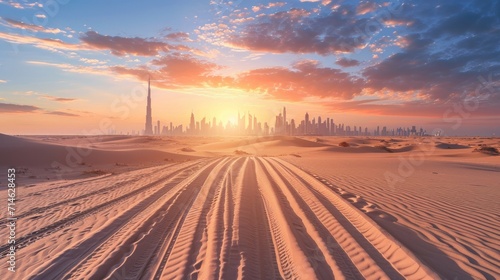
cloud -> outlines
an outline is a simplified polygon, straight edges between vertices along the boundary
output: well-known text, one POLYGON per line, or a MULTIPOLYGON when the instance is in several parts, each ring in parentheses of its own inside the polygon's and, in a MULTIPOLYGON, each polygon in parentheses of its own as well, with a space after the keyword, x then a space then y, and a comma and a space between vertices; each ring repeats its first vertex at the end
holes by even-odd
POLYGON ((42 95, 40 96, 48 100, 58 102, 70 102, 78 100, 79 99, 69 98, 58 97, 47 95, 42 95))
POLYGON ((94 31, 88 31, 80 37, 80 40, 86 44, 96 49, 110 50, 113 55, 120 56, 124 56, 128 54, 140 56, 153 56, 158 54, 161 52, 166 52, 170 50, 189 50, 189 48, 185 46, 179 45, 174 46, 161 41, 144 39, 144 38, 135 37, 131 38, 126 37, 102 35, 94 31))
POLYGON ((27 63, 35 65, 54 67, 61 69, 64 71, 78 73, 86 74, 101 75, 113 76, 113 74, 108 67, 103 65, 85 66, 74 65, 65 63, 53 63, 41 61, 27 61, 27 63))
POLYGON ((360 64, 358 60, 352 59, 342 58, 338 60, 337 59, 336 64, 337 64, 343 67, 349 67, 358 66, 360 64))
POLYGON ((98 65, 102 65, 107 63, 105 61, 101 61, 97 59, 80 58, 80 62, 81 61, 87 64, 98 65))
POLYGON ((151 69, 145 67, 129 68, 122 66, 116 66, 110 67, 110 70, 119 74, 133 76, 145 81, 150 74, 156 86, 167 88, 192 87, 201 87, 210 86, 215 87, 229 85, 231 78, 212 74, 221 67, 210 62, 196 58, 190 55, 182 54, 171 54, 154 60, 150 63, 155 67, 151 69))
POLYGON ((263 9, 268 9, 278 7, 282 7, 286 5, 286 2, 271 2, 265 5, 263 4, 256 6, 252 6, 252 8, 251 8, 253 12, 257 12, 263 9))
POLYGON ((405 28, 406 34, 396 39, 395 44, 402 49, 398 52, 394 53, 378 63, 365 68, 361 73, 368 81, 365 86, 373 90, 385 90, 400 92, 418 91, 432 101, 440 103, 459 103, 467 99, 481 94, 481 99, 487 99, 500 107, 500 98, 496 98, 500 93, 500 79, 497 75, 500 71, 500 64, 496 63, 492 59, 500 56, 500 46, 497 38, 500 38, 500 18, 496 16, 493 2, 478 2, 468 5, 451 2, 444 2, 437 8, 432 4, 424 4, 416 6, 412 9, 403 9, 398 16, 416 23, 405 28), (429 8, 435 9, 434 13, 428 13, 429 8))
POLYGON ((337 69, 321 67, 317 61, 305 60, 296 63, 290 68, 279 67, 256 69, 238 75, 236 83, 239 88, 250 91, 257 91, 275 99, 293 101, 300 101, 309 97, 343 99, 350 99, 361 93, 362 89, 363 81, 337 69))
POLYGON ((36 2, 31 3, 27 3, 27 1, 21 1, 23 2, 17 1, 10 0, 6 1, 0 1, 0 4, 5 4, 17 9, 24 9, 38 7, 43 7, 43 4, 36 2))
MULTIPOLYGON (((161 41, 136 37, 130 38, 126 37, 101 35, 94 31, 88 31, 80 37, 81 43, 77 44, 68 43, 58 39, 39 38, 34 36, 22 35, 10 33, 0 32, 0 38, 8 42, 16 44, 27 44, 32 45, 38 48, 52 51, 65 50, 75 51, 88 50, 108 50, 113 54, 117 56, 133 55, 142 56, 155 56, 162 52, 177 51, 195 51, 183 45, 173 45, 161 41)), ((10 24, 19 28, 36 32, 53 33, 67 33, 58 29, 48 29, 41 26, 27 24, 8 19, 3 19, 10 24)), ((185 35, 177 34, 178 39, 185 35)))
POLYGON ((74 117, 81 116, 76 114, 64 112, 58 111, 49 111, 51 112, 47 112, 44 114, 56 115, 61 116, 65 116, 74 117))
POLYGON ((8 81, 4 80, 0 80, 0 83, 6 83, 8 81))
MULTIPOLYGON (((11 19, 7 18, 2 18, 2 20, 6 22, 8 27, 31 31, 34 32, 39 32, 55 34, 62 33, 66 33, 66 32, 57 28, 46 28, 42 26, 25 23, 11 19)), ((45 16, 43 15, 37 15, 37 17, 40 16, 45 16)))
POLYGON ((350 99, 362 92, 363 80, 357 77, 352 76, 340 70, 320 66, 318 61, 304 60, 293 64, 291 68, 283 67, 258 68, 231 76, 223 76, 214 74, 222 67, 216 64, 187 55, 176 54, 163 57, 152 61, 153 68, 142 67, 132 68, 121 66, 109 67, 116 74, 132 76, 145 81, 150 74, 155 86, 167 89, 197 87, 223 87, 237 89, 253 93, 260 94, 264 97, 290 101, 300 101, 310 97, 340 99, 350 99))
POLYGON ((20 35, 0 32, 0 39, 3 39, 8 42, 16 44, 27 44, 32 45, 39 48, 49 50, 70 50, 74 51, 79 50, 92 50, 88 46, 82 45, 78 45, 67 43, 57 39, 50 39, 40 38, 29 36, 20 35))
MULTIPOLYGON (((423 101, 414 101, 398 102, 398 104, 383 104, 383 100, 377 99, 375 100, 350 100, 325 104, 326 107, 339 112, 346 112, 370 115, 391 116, 401 116, 424 117, 437 118, 441 119, 440 125, 447 122, 451 125, 455 124, 455 119, 452 122, 452 118, 458 118, 460 115, 455 109, 453 104, 437 104, 433 102, 423 101)), ((498 116, 498 110, 496 106, 485 102, 481 102, 477 104, 481 109, 471 114, 474 118, 486 116, 498 116)), ((463 121, 470 121, 468 119, 463 121)))
POLYGON ((24 92, 20 92, 14 93, 18 95, 34 96, 38 96, 45 99, 52 101, 59 102, 67 102, 76 101, 80 99, 68 98, 59 97, 43 94, 39 93, 35 91, 30 91, 32 90, 24 92))
POLYGON ((166 39, 174 41, 189 41, 187 42, 193 41, 189 38, 189 34, 184 32, 176 32, 174 33, 170 33, 165 36, 166 39))
POLYGON ((255 21, 245 25, 241 29, 226 38, 227 43, 234 47, 257 51, 277 53, 317 53, 323 55, 346 52, 352 52, 357 49, 364 47, 374 32, 378 31, 380 25, 371 24, 370 18, 358 18, 352 7, 346 6, 325 15, 312 15, 307 10, 293 8, 289 10, 261 16, 255 21))
POLYGON ((180 82, 188 81, 197 77, 202 77, 206 76, 218 68, 216 64, 198 59, 194 58, 193 56, 176 54, 177 55, 171 55, 165 56, 161 58, 153 60, 151 63, 156 66, 160 66, 160 72, 164 75, 175 79, 180 82))
POLYGON ((373 2, 362 2, 357 6, 356 11, 358 15, 362 15, 373 12, 374 11, 377 9, 377 4, 373 2))
POLYGON ((35 112, 39 110, 40 110, 40 108, 35 106, 27 105, 22 105, 6 103, 0 103, 0 113, 24 113, 35 112))
POLYGON ((0 103, 0 114, 3 113, 39 113, 55 115, 64 116, 69 116, 74 117, 80 115, 65 112, 57 111, 46 111, 40 108, 40 107, 29 105, 24 105, 5 103, 0 103))

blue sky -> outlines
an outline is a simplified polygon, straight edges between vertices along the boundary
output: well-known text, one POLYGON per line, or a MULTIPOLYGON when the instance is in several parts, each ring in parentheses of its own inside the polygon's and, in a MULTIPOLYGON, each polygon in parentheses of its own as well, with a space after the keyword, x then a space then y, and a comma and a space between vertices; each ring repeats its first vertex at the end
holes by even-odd
POLYGON ((307 110, 313 116, 332 117, 341 123, 372 128, 380 124, 392 127, 417 125, 428 129, 441 128, 449 135, 498 135, 500 119, 500 46, 500 1, 342 1, 322 0, 312 1, 84 1, 52 0, 39 2, 0 0, 0 132, 15 134, 66 133, 79 134, 97 127, 103 119, 111 119, 116 130, 127 132, 140 130, 144 126, 145 104, 144 92, 147 76, 153 77, 154 106, 153 118, 164 123, 186 124, 192 110, 198 117, 232 119, 240 112, 249 112, 270 123, 282 106, 287 106, 290 116, 300 119, 307 110))

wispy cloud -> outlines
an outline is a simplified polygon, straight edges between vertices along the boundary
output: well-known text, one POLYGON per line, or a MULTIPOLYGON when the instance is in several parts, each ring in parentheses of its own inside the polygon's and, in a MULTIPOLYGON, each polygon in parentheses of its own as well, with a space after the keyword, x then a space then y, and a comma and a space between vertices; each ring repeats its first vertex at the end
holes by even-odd
MULTIPOLYGON (((76 117, 81 115, 66 112, 58 111, 52 111, 46 110, 36 106, 30 105, 13 104, 9 103, 0 103, 0 114, 5 113, 5 114, 9 114, 14 113, 12 114, 23 113, 37 113, 55 115, 61 116, 76 117)), ((1 97, 0 100, 2 100, 1 97)))
POLYGON ((73 98, 69 98, 59 97, 47 95, 41 95, 42 98, 52 101, 59 102, 68 102, 77 101, 78 99, 73 98))
POLYGON ((73 51, 82 50, 93 50, 89 46, 72 44, 64 42, 58 39, 51 39, 39 38, 31 36, 19 35, 10 33, 0 32, 0 38, 8 42, 16 44, 28 44, 42 49, 53 50, 69 50, 73 51))
MULTIPOLYGON (((79 51, 98 50, 109 50, 113 55, 120 56, 132 55, 139 56, 153 56, 172 51, 194 51, 185 45, 176 45, 153 39, 148 39, 136 37, 131 38, 127 37, 102 35, 94 31, 88 31, 80 37, 81 43, 78 44, 68 43, 58 39, 37 38, 36 36, 22 35, 12 33, 0 32, 0 38, 8 42, 16 44, 27 44, 32 45, 38 48, 54 51, 61 50, 79 51)), ((54 34, 67 32, 57 29, 48 29, 40 26, 27 24, 15 21, 9 20, 10 24, 14 24, 19 28, 26 29, 31 31, 38 32, 50 33, 54 34)))
MULTIPOLYGON (((12 28, 16 28, 24 30, 26 30, 34 32, 39 32, 55 34, 61 33, 65 33, 67 32, 57 28, 47 28, 42 26, 25 23, 11 19, 7 18, 3 18, 1 19, 5 22, 4 25, 5 25, 12 28)), ((45 17, 45 15, 37 15, 37 17, 45 17)))
POLYGON ((61 69, 68 72, 80 73, 85 74, 104 75, 113 76, 113 74, 109 69, 107 66, 102 65, 86 66, 74 65, 67 63, 55 63, 40 61, 26 61, 27 63, 35 65, 54 67, 61 69))
POLYGON ((97 65, 101 65, 106 64, 106 61, 101 61, 97 59, 80 58, 80 62, 81 61, 87 64, 97 65))
POLYGON ((46 94, 44 94, 31 90, 30 91, 20 92, 14 93, 18 95, 33 96, 37 96, 37 97, 52 101, 57 102, 70 102, 80 100, 75 98, 70 98, 54 96, 46 94))
POLYGON ((35 112, 39 110, 40 110, 40 108, 35 106, 27 105, 22 105, 6 103, 0 103, 0 113, 20 113, 35 112))
POLYGON ((0 4, 5 4, 17 9, 26 9, 38 7, 39 8, 43 7, 43 4, 36 2, 29 3, 26 1, 19 1, 7 0, 3 0, 5 1, 0 1, 0 4))
POLYGON ((51 111, 49 112, 45 112, 45 114, 56 115, 61 116, 65 116, 74 117, 81 116, 76 114, 64 112, 58 111, 51 111))

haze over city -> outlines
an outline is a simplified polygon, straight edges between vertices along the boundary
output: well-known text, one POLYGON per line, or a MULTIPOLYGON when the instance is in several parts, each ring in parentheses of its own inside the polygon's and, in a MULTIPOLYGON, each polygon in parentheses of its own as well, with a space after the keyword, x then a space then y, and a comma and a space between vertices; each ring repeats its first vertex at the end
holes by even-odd
POLYGON ((147 89, 147 78, 151 76, 155 107, 153 122, 187 124, 192 111, 198 116, 234 123, 238 114, 250 113, 263 121, 274 125, 275 117, 287 106, 290 118, 302 119, 305 114, 328 116, 340 122, 372 129, 378 126, 399 127, 417 126, 432 131, 439 128, 447 135, 475 135, 490 136, 499 134, 499 48, 498 44, 500 6, 497 1, 439 1, 421 3, 416 1, 293 1, 289 2, 205 1, 153 1, 143 2, 101 1, 53 1, 43 2, 2 0, 0 16, 0 108, 2 132, 12 134, 84 134, 99 127, 103 120, 110 121, 114 130, 125 134, 143 129, 147 89))

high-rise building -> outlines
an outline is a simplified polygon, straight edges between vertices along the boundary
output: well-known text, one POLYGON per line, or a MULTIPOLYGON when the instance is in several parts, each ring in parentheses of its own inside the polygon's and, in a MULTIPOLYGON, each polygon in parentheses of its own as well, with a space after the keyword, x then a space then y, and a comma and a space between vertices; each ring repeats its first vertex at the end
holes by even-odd
POLYGON ((150 78, 148 78, 148 89, 147 106, 146 119, 144 135, 151 135, 153 134, 152 119, 151 97, 150 82, 150 78))
POLYGON ((305 117, 304 130, 304 134, 308 134, 309 132, 309 115, 306 111, 305 117))
POLYGON ((253 123, 252 116, 249 112, 248 114, 248 122, 249 120, 247 131, 248 129, 248 133, 251 134, 253 129, 252 127, 253 123))
POLYGON ((253 122, 254 121, 253 127, 254 131, 253 132, 254 134, 258 134, 260 133, 258 129, 257 122, 257 118, 254 114, 253 122))
POLYGON ((192 112, 190 119, 190 124, 189 129, 191 134, 195 134, 196 130, 194 113, 192 112))
POLYGON ((287 134, 287 124, 286 111, 286 107, 283 107, 283 133, 286 134, 287 134))

